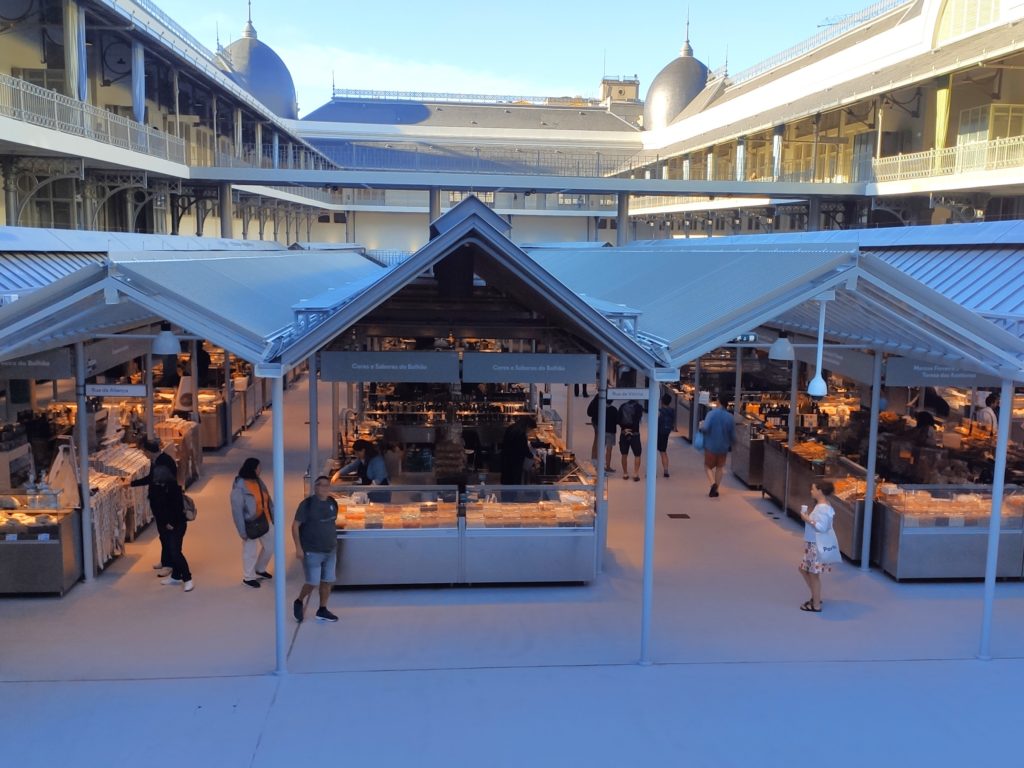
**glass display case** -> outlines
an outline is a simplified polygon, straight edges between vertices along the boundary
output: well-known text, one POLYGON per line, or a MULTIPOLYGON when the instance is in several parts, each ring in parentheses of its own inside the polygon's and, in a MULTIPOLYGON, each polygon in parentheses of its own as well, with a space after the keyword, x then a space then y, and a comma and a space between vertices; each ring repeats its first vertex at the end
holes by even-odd
POLYGON ((330 493, 337 500, 338 559, 335 584, 342 586, 416 584, 453 584, 459 582, 460 558, 459 494, 457 486, 332 486, 330 493))
MULTIPOLYGON (((877 547, 873 536, 873 557, 889 575, 896 579, 984 578, 988 545, 988 530, 991 508, 991 487, 986 485, 944 486, 882 484, 879 488, 877 547)), ((996 576, 1004 578, 1021 578, 1024 574, 1024 497, 1019 488, 1009 487, 1004 495, 1002 504, 996 576)))
POLYGON ((0 594, 64 593, 82 577, 81 536, 81 519, 79 510, 60 509, 53 506, 54 499, 20 491, 0 493, 0 573, 0 594))
POLYGON ((595 497, 593 486, 584 483, 520 486, 470 485, 462 495, 457 486, 332 486, 330 493, 338 503, 338 563, 336 584, 344 586, 371 585, 552 582, 585 582, 593 579, 596 572, 595 497))
POLYGON ((464 582, 471 583, 590 582, 596 574, 595 495, 593 486, 577 485, 523 486, 468 486, 466 496, 463 552, 464 582))

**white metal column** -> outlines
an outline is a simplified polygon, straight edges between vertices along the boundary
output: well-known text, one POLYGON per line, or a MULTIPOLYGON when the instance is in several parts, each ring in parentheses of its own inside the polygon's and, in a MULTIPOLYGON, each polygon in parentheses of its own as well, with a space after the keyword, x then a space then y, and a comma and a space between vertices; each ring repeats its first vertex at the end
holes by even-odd
POLYGON ((331 385, 331 407, 332 411, 331 426, 331 446, 330 455, 332 459, 338 458, 338 445, 340 430, 340 382, 334 381, 331 385))
POLYGON ((871 412, 869 426, 866 490, 863 519, 863 528, 861 550, 861 569, 866 571, 870 569, 871 545, 871 535, 873 523, 873 503, 876 483, 875 479, 877 456, 878 426, 880 406, 882 355, 881 351, 876 350, 874 358, 871 399, 871 412))
POLYGON ((224 361, 223 370, 225 383, 224 385, 225 421, 225 436, 226 442, 229 446, 234 440, 234 426, 232 422, 232 408, 234 396, 233 385, 231 374, 230 352, 224 348, 224 361))
POLYGON ((272 435, 273 493, 274 511, 274 549, 275 575, 274 581, 275 595, 275 620, 276 674, 287 674, 287 650, 285 632, 285 615, 287 558, 285 547, 286 514, 284 507, 284 486, 285 482, 284 465, 284 370, 279 377, 273 378, 272 435))
POLYGON ((991 660, 991 628, 995 590, 1001 521, 1001 513, 1005 480, 1007 447, 1014 390, 1012 381, 1004 379, 1002 382, 993 475, 990 519, 985 574, 981 635, 978 659, 991 660))
POLYGON ((700 421, 699 413, 700 389, 700 361, 699 357, 694 362, 694 393, 692 402, 691 421, 690 428, 691 444, 694 440, 698 430, 698 425, 700 421))
POLYGON ((652 438, 656 435, 656 417, 658 406, 659 386, 653 369, 649 374, 648 411, 646 464, 645 515, 643 555, 641 648, 639 664, 650 665, 649 646, 653 591, 654 549, 657 464, 657 455, 652 438))
POLYGON ((605 451, 605 440, 607 397, 607 380, 608 358, 607 352, 602 350, 599 357, 598 400, 598 411, 596 424, 598 449, 596 460, 597 478, 596 482, 597 544, 597 569, 600 573, 603 569, 603 561, 607 544, 608 514, 608 507, 605 497, 606 492, 605 451))
POLYGON ((198 360, 198 352, 201 340, 192 339, 190 345, 190 375, 192 387, 192 396, 191 419, 198 425, 200 422, 199 401, 198 360))
POLYGON ((154 436, 154 385, 152 368, 153 366, 153 356, 151 352, 147 352, 145 359, 145 383, 146 387, 145 410, 146 436, 147 440, 153 440, 154 436))
POLYGON ((309 374, 309 440, 310 444, 309 455, 309 476, 310 484, 308 492, 312 493, 313 484, 320 470, 319 464, 318 401, 318 366, 317 357, 315 353, 308 358, 309 374))
POLYGON ((89 475, 88 423, 85 388, 86 368, 84 346, 82 342, 75 342, 77 412, 76 421, 78 444, 79 480, 81 499, 82 548, 84 577, 86 582, 91 582, 94 578, 95 565, 94 561, 93 518, 91 505, 89 475))
MULTIPOLYGON (((796 441, 796 427, 798 399, 798 362, 795 358, 791 363, 791 378, 790 409, 788 421, 788 435, 787 439, 788 453, 792 454, 796 441)), ((786 471, 782 509, 784 516, 787 511, 791 492, 790 483, 790 461, 788 455, 786 461, 786 471)), ((804 488, 805 492, 810 490, 804 488)))

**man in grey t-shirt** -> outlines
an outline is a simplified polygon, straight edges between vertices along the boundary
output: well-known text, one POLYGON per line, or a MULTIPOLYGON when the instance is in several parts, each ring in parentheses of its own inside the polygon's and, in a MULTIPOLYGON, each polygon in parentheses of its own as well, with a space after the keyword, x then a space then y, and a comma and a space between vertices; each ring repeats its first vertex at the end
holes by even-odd
POLYGON ((336 501, 328 495, 329 479, 320 475, 314 482, 314 495, 307 497, 298 506, 292 528, 292 534, 296 549, 296 555, 303 563, 305 582, 292 607, 296 621, 301 622, 304 617, 304 602, 318 585, 320 605, 316 613, 318 619, 335 623, 339 618, 327 609, 327 603, 336 577, 337 541, 336 519, 338 510, 336 501))

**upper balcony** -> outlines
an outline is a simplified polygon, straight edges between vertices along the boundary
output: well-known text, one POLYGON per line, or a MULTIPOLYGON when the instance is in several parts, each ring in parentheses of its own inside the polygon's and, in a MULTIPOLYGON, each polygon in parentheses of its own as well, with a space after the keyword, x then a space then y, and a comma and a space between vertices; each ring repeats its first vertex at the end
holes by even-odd
MULTIPOLYGON (((0 74, 0 118, 9 118, 18 122, 139 154, 175 165, 180 174, 186 164, 186 143, 178 138, 102 109, 13 77, 0 74)), ((68 147, 68 153, 122 165, 139 165, 138 160, 101 150, 89 151, 88 145, 80 142, 68 147)), ((14 126, 4 132, 3 140, 20 144, 25 144, 52 151, 54 143, 36 130, 23 131, 20 137, 14 126)), ((149 165, 148 170, 174 171, 173 166, 153 167, 149 165)))
POLYGON ((952 147, 880 158, 872 161, 873 184, 869 184, 868 194, 895 194, 980 188, 990 192, 995 187, 1021 185, 1024 166, 1024 135, 959 144, 952 147))

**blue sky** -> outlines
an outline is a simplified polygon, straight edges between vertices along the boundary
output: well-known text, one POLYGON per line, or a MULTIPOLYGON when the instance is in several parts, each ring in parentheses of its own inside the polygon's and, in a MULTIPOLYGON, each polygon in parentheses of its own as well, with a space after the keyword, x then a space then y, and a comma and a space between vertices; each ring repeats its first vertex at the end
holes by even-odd
MULTIPOLYGON (((329 99, 332 75, 339 88, 522 95, 566 95, 597 96, 602 74, 640 77, 642 96, 660 69, 677 55, 685 37, 687 3, 658 0, 631 3, 609 0, 562 2, 523 0, 505 3, 405 0, 359 3, 348 0, 253 0, 253 22, 260 39, 272 47, 288 64, 296 84, 301 115, 312 111, 329 99)), ((731 73, 741 70, 820 32, 822 21, 861 10, 871 4, 862 0, 790 0, 772 5, 759 0, 735 0, 729 3, 692 3, 690 36, 695 56, 713 69, 728 61, 731 73)), ((214 48, 218 26, 222 45, 240 36, 247 14, 246 0, 156 0, 157 4, 210 49, 214 48)))

